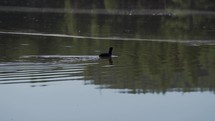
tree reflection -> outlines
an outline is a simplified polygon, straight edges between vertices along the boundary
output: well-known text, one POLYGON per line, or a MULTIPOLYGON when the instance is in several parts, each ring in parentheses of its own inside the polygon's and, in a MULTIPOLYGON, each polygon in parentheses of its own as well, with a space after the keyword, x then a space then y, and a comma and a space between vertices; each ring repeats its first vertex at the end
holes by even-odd
POLYGON ((110 58, 104 61, 99 62, 99 64, 88 67, 85 71, 86 79, 93 80, 93 84, 104 86, 105 88, 122 89, 122 92, 135 93, 144 93, 151 92, 164 93, 168 91, 203 91, 208 90, 214 92, 215 86, 215 66, 214 62, 215 58, 215 51, 214 47, 203 43, 208 40, 214 40, 215 31, 214 14, 215 3, 208 0, 196 1, 192 0, 188 1, 177 0, 167 1, 129 0, 124 1, 108 0, 94 1, 96 0, 67 0, 63 1, 43 0, 43 2, 34 0, 12 1, 2 0, 0 10, 0 31, 16 31, 21 32, 44 33, 64 34, 69 35, 93 37, 106 37, 108 40, 92 40, 72 38, 40 37, 24 36, 14 36, 0 35, 1 39, 0 44, 0 62, 7 62, 19 60, 19 57, 23 55, 44 55, 49 54, 70 55, 74 54, 85 55, 97 54, 93 50, 97 49, 101 50, 113 45, 117 50, 118 58, 110 58), (160 41, 163 40, 171 42, 181 41, 183 44, 159 42, 141 42, 129 40, 134 38, 154 41, 156 40, 160 41), (119 38, 119 40, 125 38, 130 41, 110 41, 109 38, 119 38), (114 65, 109 68, 102 67, 108 62, 112 65, 114 60, 114 65), (45 8, 55 8, 48 12, 41 11, 45 8), (16 6, 20 7, 19 11, 15 9, 11 10, 12 6, 16 6), (72 48, 63 48, 68 45, 72 48), (190 40, 194 40, 191 42, 183 43, 190 40), (29 45, 24 47, 23 43, 29 45), (6 11, 8 6, 10 11, 6 11), (32 11, 28 12, 30 7, 32 11), (200 44, 197 40, 201 40, 200 44))
POLYGON ((93 84, 99 85, 103 88, 121 89, 122 92, 131 93, 149 93, 147 92, 156 93, 164 93, 170 91, 178 91, 182 92, 214 90, 214 84, 213 73, 214 69, 212 69, 214 65, 213 62, 203 63, 209 57, 205 57, 205 55, 211 55, 204 48, 198 47, 189 47, 185 45, 181 44, 162 43, 152 42, 133 42, 131 43, 123 43, 123 47, 119 50, 123 54, 118 56, 120 57, 113 60, 117 63, 116 67, 106 68, 102 66, 103 64, 92 67, 87 69, 88 74, 94 79, 93 84), (135 47, 138 45, 142 47, 131 51, 125 55, 125 51, 135 47), (101 85, 106 85, 108 86, 103 86, 101 85))

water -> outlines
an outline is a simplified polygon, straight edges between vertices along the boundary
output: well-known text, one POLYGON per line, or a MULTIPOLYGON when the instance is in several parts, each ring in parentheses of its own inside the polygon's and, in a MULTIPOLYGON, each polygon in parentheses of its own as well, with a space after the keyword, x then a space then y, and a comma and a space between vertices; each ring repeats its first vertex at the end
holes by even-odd
POLYGON ((105 1, 85 3, 68 0, 57 2, 45 0, 41 3, 33 0, 20 2, 13 1, 13 2, 2 0, 0 4, 0 92, 1 99, 0 104, 0 120, 7 121, 60 121, 76 120, 115 121, 140 121, 144 120, 151 121, 159 121, 163 120, 170 121, 188 121, 192 120, 199 121, 205 120, 207 121, 214 120, 215 104, 215 98, 214 94, 215 90, 215 45, 215 32, 213 4, 208 5, 207 1, 191 3, 163 2, 159 3, 139 1, 125 1, 117 2, 105 1), (100 59, 98 55, 103 52, 107 52, 109 47, 113 47, 113 57, 109 59, 100 59))

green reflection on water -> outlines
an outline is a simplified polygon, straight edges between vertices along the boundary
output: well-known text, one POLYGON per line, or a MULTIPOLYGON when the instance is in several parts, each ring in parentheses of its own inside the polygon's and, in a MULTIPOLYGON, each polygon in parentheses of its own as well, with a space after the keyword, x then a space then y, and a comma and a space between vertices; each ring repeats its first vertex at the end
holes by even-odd
POLYGON ((182 92, 197 91, 214 90, 214 64, 214 58, 215 60, 214 51, 214 46, 210 47, 206 46, 202 47, 190 47, 180 44, 163 43, 149 42, 128 42, 128 44, 124 44, 120 48, 120 53, 119 58, 115 60, 116 66, 111 68, 95 67, 91 67, 90 69, 93 70, 93 73, 89 70, 89 72, 95 80, 94 84, 105 85, 109 85, 109 89, 110 88, 130 89, 128 92, 135 93, 157 92, 176 91, 184 91, 182 92))
POLYGON ((35 2, 19 2, 21 1, 7 2, 1 1, 0 11, 1 15, 0 18, 1 22, 0 27, 0 31, 11 31, 28 32, 51 33, 74 35, 78 35, 95 37, 115 37, 126 38, 159 39, 189 40, 203 40, 214 39, 215 31, 214 32, 215 25, 214 23, 215 15, 213 11, 214 5, 212 1, 206 2, 209 0, 191 2, 174 0, 169 2, 165 1, 156 2, 150 1, 143 1, 139 0, 135 1, 118 1, 108 0, 97 2, 79 2, 72 0, 67 0, 59 2, 35 2), (15 4, 19 7, 10 7, 15 4))
MULTIPOLYGON (((109 66, 109 60, 95 60, 96 64, 86 66, 83 75, 85 80, 92 80, 91 84, 99 85, 99 88, 106 88, 121 89, 129 93, 145 93, 149 92, 164 93, 170 91, 181 91, 185 92, 196 91, 210 91, 214 92, 215 84, 214 78, 215 68, 215 47, 211 45, 191 46, 187 44, 179 43, 157 42, 126 41, 93 40, 81 39, 74 39, 46 37, 15 36, 11 37, 3 35, 0 44, 1 51, 0 56, 1 63, 9 62, 26 61, 19 57, 29 55, 88 55, 86 56, 97 55, 101 52, 107 51, 110 45, 114 47, 114 55, 119 56, 113 59, 113 66, 109 66)), ((63 58, 60 58, 54 62, 55 64, 63 63, 63 58)), ((32 59, 27 61, 39 63, 41 61, 32 59)), ((53 59, 49 58, 46 62, 52 63, 53 59)), ((84 60, 77 63, 86 63, 84 60)), ((72 66, 74 62, 68 62, 72 66)), ((64 70, 64 66, 60 69, 64 70)))
MULTIPOLYGON (((35 1, 17 1, 9 2, 2 0, 0 8, 0 38, 0 60, 2 63, 9 62, 26 61, 19 57, 27 55, 97 55, 101 52, 106 51, 110 46, 114 46, 114 54, 119 57, 113 59, 113 66, 106 66, 109 64, 108 60, 96 60, 97 64, 88 66, 84 71, 84 76, 86 80, 94 80, 90 82, 99 86, 99 88, 107 88, 122 89, 129 93, 163 92, 172 91, 210 91, 214 92, 215 83, 214 78, 215 51, 214 46, 215 25, 214 22, 215 17, 213 0, 209 2, 207 0, 191 2, 178 0, 170 1, 161 1, 157 2, 142 0, 117 1, 111 0, 106 0, 98 2, 92 1, 92 2, 68 0, 62 1, 45 1, 41 2, 35 1), (42 33, 41 35, 33 36, 15 35, 12 33, 6 35, 5 32, 16 32, 20 33, 25 32, 35 34, 42 33), (69 35, 73 35, 66 38, 53 36, 51 38, 50 34, 69 35), (134 41, 135 39, 149 41, 134 41), (102 40, 95 37, 103 37, 102 40), (79 39, 84 36, 86 39, 79 39), (109 40, 115 38, 115 41, 109 40)), ((32 59, 27 61, 36 62, 42 61, 32 59)), ((51 58, 48 62, 53 62, 51 58)))

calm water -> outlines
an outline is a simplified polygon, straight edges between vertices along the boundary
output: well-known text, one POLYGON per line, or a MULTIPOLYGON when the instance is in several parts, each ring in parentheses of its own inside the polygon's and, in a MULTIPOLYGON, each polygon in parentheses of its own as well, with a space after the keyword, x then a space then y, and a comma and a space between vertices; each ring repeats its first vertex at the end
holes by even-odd
POLYGON ((0 120, 5 121, 68 121, 75 120, 82 121, 86 120, 103 121, 140 121, 144 120, 149 121, 210 121, 215 120, 215 74, 215 21, 214 2, 205 0, 201 2, 178 2, 177 0, 169 2, 147 2, 139 0, 135 1, 130 0, 124 1, 103 0, 105 1, 78 2, 74 0, 66 0, 57 2, 45 0, 42 3, 34 0, 16 1, 11 2, 7 0, 0 1, 0 94, 1 98, 0 105, 0 120), (112 59, 101 59, 97 56, 102 52, 106 52, 111 45, 114 49, 112 59))

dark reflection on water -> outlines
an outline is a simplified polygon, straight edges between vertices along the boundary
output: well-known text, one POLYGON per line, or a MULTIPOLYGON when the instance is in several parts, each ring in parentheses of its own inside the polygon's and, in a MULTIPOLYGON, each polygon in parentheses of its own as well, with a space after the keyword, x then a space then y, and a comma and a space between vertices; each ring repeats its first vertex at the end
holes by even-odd
POLYGON ((10 2, 3 0, 0 5, 0 32, 26 32, 37 33, 75 35, 93 37, 108 37, 129 38, 169 40, 169 39, 178 40, 214 40, 215 26, 214 22, 215 16, 213 1, 207 2, 198 2, 191 2, 183 1, 185 2, 171 1, 172 2, 144 1, 140 0, 134 1, 110 1, 106 0, 98 2, 78 2, 74 0, 55 1, 51 1, 46 0, 42 2, 34 1, 36 0, 22 2, 18 1, 10 2))
POLYGON ((194 46, 184 43, 154 42, 134 41, 114 41, 104 40, 74 39, 45 37, 23 36, 17 35, 13 36, 1 35, 2 39, 0 43, 1 52, 0 53, 1 57, 0 70, 0 84, 10 84, 29 83, 33 86, 38 83, 40 85, 49 85, 50 82, 79 80, 86 81, 86 84, 91 84, 98 85, 99 89, 107 88, 118 89, 123 93, 162 93, 174 91, 181 92, 204 91, 210 91, 214 92, 215 86, 214 76, 215 70, 215 55, 214 57, 215 47, 212 45, 202 45, 194 46), (98 54, 102 52, 106 52, 110 45, 114 47, 113 57, 112 60, 99 58, 98 54))
POLYGON ((12 1, 2 0, 0 3, 0 62, 0 84, 17 84, 24 83, 48 85, 50 82, 61 81, 83 80, 91 84, 97 85, 101 89, 105 88, 118 89, 123 93, 164 93, 172 91, 184 92, 197 91, 209 91, 214 92, 215 86, 214 76, 215 70, 215 39, 215 22, 214 24, 215 14, 214 10, 215 6, 213 1, 204 0, 200 2, 191 0, 189 1, 154 1, 138 0, 118 1, 108 0, 87 2, 83 1, 78 2, 74 0, 54 1, 44 0, 43 2, 34 0, 12 1), (101 59, 96 55, 107 50, 110 46, 114 46, 114 57, 110 59, 101 59))
POLYGON ((0 121, 81 121, 85 120, 100 121, 174 121, 210 121, 214 119, 215 103, 215 29, 215 1, 209 0, 119 0, 0 0, 0 117, 0 121), (113 57, 108 59, 100 59, 98 55, 108 51, 109 47, 113 47, 113 57))

